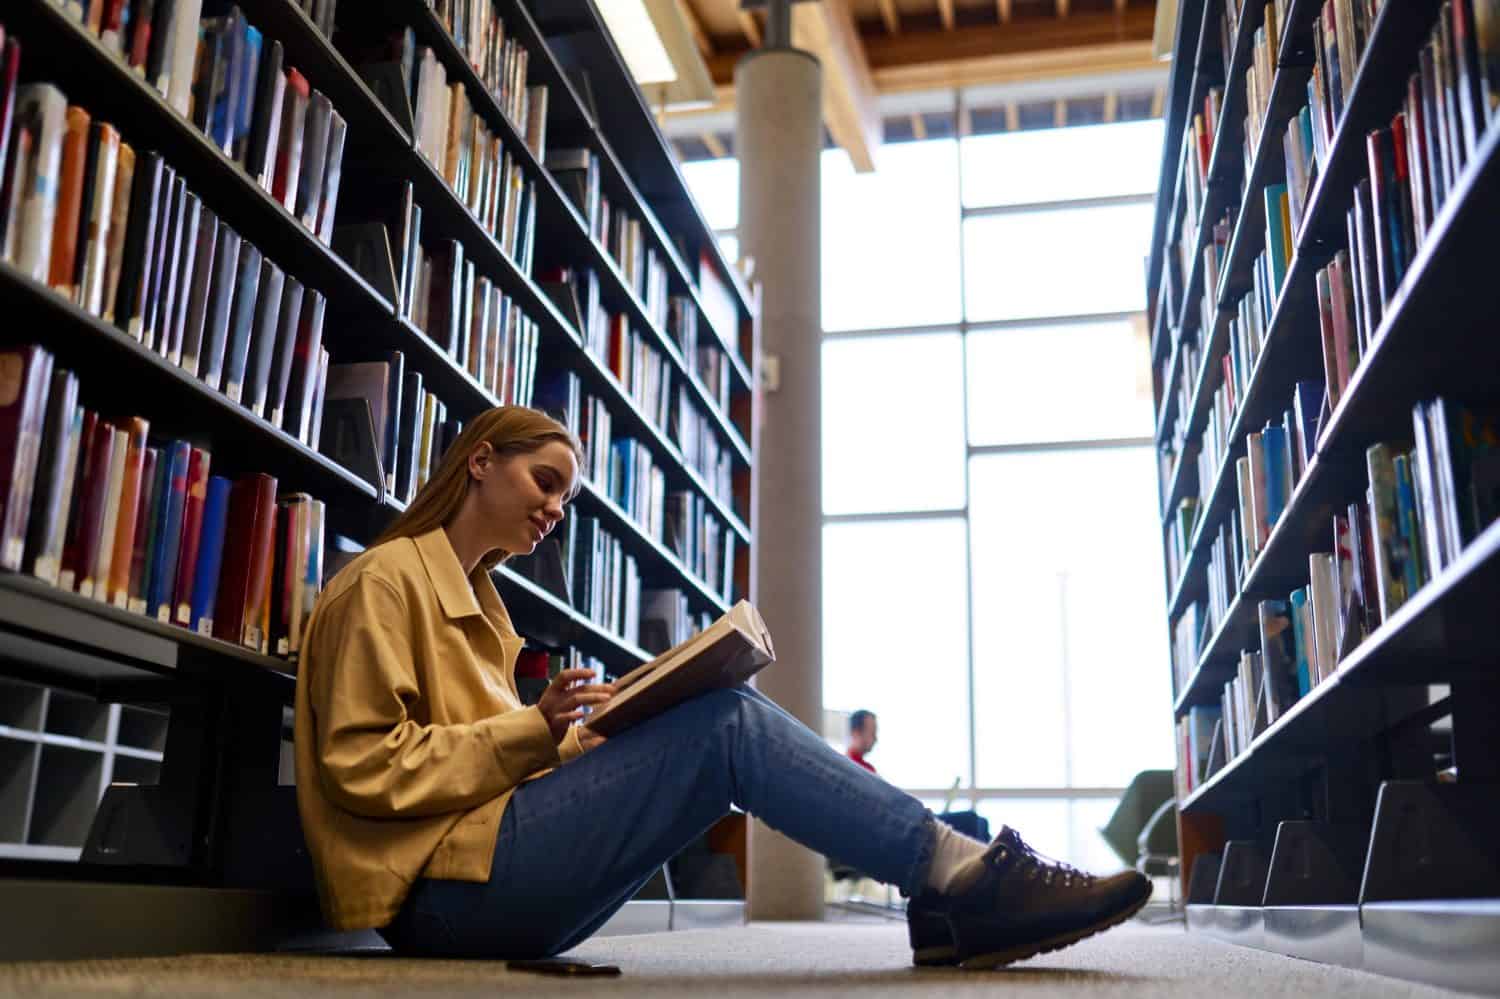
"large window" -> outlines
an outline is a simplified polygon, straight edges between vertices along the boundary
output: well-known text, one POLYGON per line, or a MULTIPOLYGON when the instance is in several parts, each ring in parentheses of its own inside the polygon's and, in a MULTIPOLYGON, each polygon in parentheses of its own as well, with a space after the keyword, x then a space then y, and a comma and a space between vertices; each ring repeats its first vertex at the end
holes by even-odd
MULTIPOLYGON (((842 151, 826 152, 823 163, 823 321, 824 700, 829 709, 873 709, 882 719, 874 762, 885 777, 933 801, 958 779, 958 804, 1018 828, 1041 849, 1076 863, 1107 867, 1115 862, 1097 835, 1123 787, 1141 769, 1172 766, 1172 744, 1148 361, 1144 322, 1144 263, 1163 128, 1155 121, 885 144, 873 175, 855 175, 842 151)), ((731 161, 685 164, 685 172, 714 226, 733 239, 737 172, 731 161)))

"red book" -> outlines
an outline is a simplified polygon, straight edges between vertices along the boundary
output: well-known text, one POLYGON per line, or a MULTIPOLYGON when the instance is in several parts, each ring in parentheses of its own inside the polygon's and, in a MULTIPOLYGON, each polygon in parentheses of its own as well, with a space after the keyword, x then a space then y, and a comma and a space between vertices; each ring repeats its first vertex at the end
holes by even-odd
POLYGON ((210 453, 201 448, 193 448, 189 461, 181 539, 173 599, 173 622, 187 627, 191 622, 191 603, 211 460, 210 453))
POLYGON ((40 346, 31 345, 0 353, 0 508, 3 512, 3 541, 0 545, 0 564, 14 572, 21 569, 29 520, 36 466, 46 415, 46 401, 52 377, 53 357, 40 346))
POLYGON ((262 641, 260 603, 266 593, 274 535, 276 479, 261 472, 238 479, 231 491, 222 568, 215 603, 213 637, 259 649, 262 641))
POLYGON ((80 550, 82 535, 84 496, 86 492, 88 470, 93 466, 93 448, 97 438, 96 428, 99 421, 97 413, 85 409, 79 445, 78 463, 76 467, 71 506, 58 582, 61 588, 71 591, 75 589, 77 568, 81 565, 80 550))
POLYGON ((305 120, 310 99, 310 84, 296 69, 288 69, 286 75, 286 84, 281 111, 282 118, 278 132, 278 146, 271 194, 290 212, 295 204, 300 177, 305 120))
POLYGON ((86 596, 93 596, 96 582, 91 575, 97 564, 108 494, 110 471, 114 453, 116 426, 100 418, 95 424, 93 441, 83 481, 77 552, 78 562, 73 566, 78 592, 86 596))
POLYGON ((17 87, 21 45, 14 37, 8 38, 0 25, 0 223, 4 223, 6 210, 10 202, 7 184, 11 172, 8 168, 8 144, 13 125, 15 92, 17 87))
POLYGON ((132 5, 130 30, 131 36, 128 48, 128 62, 130 66, 144 70, 149 52, 152 27, 154 0, 135 0, 132 5))
POLYGON ((131 556, 127 599, 128 609, 136 613, 145 613, 145 600, 144 587, 147 558, 155 522, 154 515, 159 498, 160 487, 158 471, 159 450, 148 446, 144 451, 138 496, 131 556))
POLYGON ((116 607, 127 608, 137 521, 147 438, 149 426, 147 421, 136 416, 123 426, 129 436, 115 536, 111 541, 114 546, 106 599, 116 607))

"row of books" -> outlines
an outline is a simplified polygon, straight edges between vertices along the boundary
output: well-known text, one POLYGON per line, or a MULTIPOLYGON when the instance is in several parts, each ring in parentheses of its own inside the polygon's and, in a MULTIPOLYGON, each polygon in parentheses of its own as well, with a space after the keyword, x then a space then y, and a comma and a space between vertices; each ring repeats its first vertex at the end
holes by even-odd
POLYGON ((531 136, 546 127, 547 86, 527 84, 530 54, 494 8, 493 0, 427 0, 429 5, 518 133, 527 137, 528 144, 539 161, 544 158, 544 143, 540 137, 533 143, 531 136))
POLYGON ((622 542, 605 529, 597 518, 575 516, 566 521, 563 543, 564 564, 570 567, 569 582, 572 606, 597 626, 631 644, 638 644, 640 633, 641 579, 635 558, 624 552, 622 542))
POLYGON ((536 179, 526 177, 517 150, 509 149, 473 106, 462 82, 452 82, 431 49, 423 50, 415 66, 411 95, 417 146, 482 227, 500 243, 502 249, 524 273, 530 274, 535 242, 536 179))
MULTIPOLYGON (((1367 489, 1364 498, 1333 518, 1332 553, 1310 555, 1309 588, 1289 595, 1292 610, 1309 607, 1308 635, 1328 633, 1295 672, 1300 693, 1335 671, 1338 662, 1394 613, 1500 515, 1500 410, 1469 407, 1442 398, 1413 407, 1413 448, 1383 442, 1366 449, 1367 489)), ((1196 605, 1174 624, 1174 655, 1180 685, 1219 624, 1315 451, 1315 419, 1303 415, 1321 406, 1322 386, 1299 382, 1296 412, 1289 412, 1281 424, 1251 435, 1240 468, 1240 507, 1227 526, 1228 566, 1214 553, 1208 609, 1196 605)), ((1272 690, 1268 707, 1269 722, 1288 704, 1272 690)))
POLYGON ((698 335, 699 312, 691 296, 677 295, 669 297, 667 321, 664 330, 694 371, 712 399, 718 404, 721 412, 727 413, 730 405, 730 391, 731 369, 729 358, 716 342, 700 342, 698 335))
POLYGON ((517 692, 523 704, 530 705, 536 704, 552 680, 565 669, 588 669, 594 672, 597 683, 609 682, 616 678, 599 658, 586 655, 576 648, 552 649, 528 645, 518 653, 514 670, 517 692))
POLYGON ((1204 109, 1194 115, 1183 153, 1182 184, 1183 211, 1178 236, 1178 248, 1182 274, 1188 274, 1192 268, 1202 207, 1207 194, 1208 177, 1213 145, 1223 98, 1223 88, 1211 88, 1204 99, 1204 109))
POLYGON ((1206 329, 1212 329, 1216 322, 1218 312, 1219 288, 1223 270, 1227 261, 1228 248, 1234 227, 1234 210, 1232 206, 1226 205, 1221 216, 1212 228, 1202 250, 1204 277, 1200 305, 1199 326, 1206 329))
MULTIPOLYGON (((1182 454, 1186 444, 1193 399, 1203 368, 1206 333, 1202 324, 1181 334, 1183 338, 1177 349, 1180 353, 1176 391, 1176 408, 1171 430, 1166 439, 1173 456, 1182 454)), ((1163 489, 1166 489, 1175 470, 1175 460, 1163 480, 1163 489)))
POLYGON ((1269 2, 1264 5, 1264 22, 1254 33, 1252 55, 1246 80, 1247 110, 1244 135, 1245 169, 1249 173, 1262 137, 1278 62, 1281 23, 1274 3, 1269 2))
POLYGON ((696 400, 685 386, 678 385, 675 405, 671 413, 673 418, 669 428, 669 436, 677 446, 686 465, 695 471, 709 494, 727 506, 733 504, 733 457, 728 447, 722 444, 718 428, 700 409, 696 400))
POLYGON ((602 191, 598 154, 587 148, 554 149, 546 158, 546 166, 583 218, 591 236, 616 263, 627 285, 641 301, 651 322, 660 329, 667 328, 669 317, 668 272, 664 260, 646 241, 644 223, 621 206, 612 206, 602 191))
POLYGON ((4 500, 0 568, 30 574, 68 591, 269 654, 296 656, 305 620, 322 585, 323 503, 301 492, 277 499, 277 479, 256 472, 233 481, 210 473, 211 451, 186 440, 150 441, 148 421, 136 416, 113 421, 78 404, 80 381, 74 373, 56 366, 49 351, 34 345, 6 350, 0 363, 15 381, 0 410, 0 494, 4 500))
POLYGON ((52 132, 62 109, 62 94, 49 85, 22 88, 17 105, 18 124, 6 176, 49 176, 57 180, 17 185, 32 195, 12 206, 2 258, 116 327, 312 448, 317 445, 329 353, 323 346, 324 295, 299 283, 207 209, 156 152, 136 153, 107 125, 88 123, 86 111, 68 107, 67 139, 51 144, 57 154, 52 167, 27 160, 28 134, 20 123, 35 112, 45 122, 39 134, 52 132))
POLYGON ((202 0, 179 0, 175 3, 131 3, 126 0, 54 0, 54 4, 100 40, 106 50, 114 54, 158 91, 180 114, 189 115, 198 47, 197 27, 201 14, 202 0))
POLYGON ((1168 578, 1174 591, 1180 584, 1191 549, 1191 543, 1197 523, 1200 505, 1197 496, 1187 496, 1179 499, 1167 528, 1166 545, 1168 578))

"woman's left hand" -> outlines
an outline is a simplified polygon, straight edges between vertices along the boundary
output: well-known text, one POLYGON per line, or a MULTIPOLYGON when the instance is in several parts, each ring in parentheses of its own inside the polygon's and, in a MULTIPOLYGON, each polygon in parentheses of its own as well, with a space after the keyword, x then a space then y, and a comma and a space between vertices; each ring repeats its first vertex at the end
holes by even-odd
POLYGON ((586 752, 598 747, 607 741, 607 737, 594 731, 585 725, 580 725, 578 737, 582 749, 586 752))

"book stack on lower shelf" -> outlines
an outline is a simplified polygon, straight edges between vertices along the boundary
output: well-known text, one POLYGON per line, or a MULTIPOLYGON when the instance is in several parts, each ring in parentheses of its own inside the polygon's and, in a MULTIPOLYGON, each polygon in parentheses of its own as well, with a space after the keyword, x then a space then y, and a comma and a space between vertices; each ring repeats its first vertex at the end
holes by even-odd
MULTIPOLYGON (((1500 6, 1491 0, 1283 0, 1273 12, 1281 54, 1307 52, 1311 66, 1305 105, 1272 101, 1246 162, 1271 164, 1263 188, 1240 193, 1236 226, 1263 224, 1264 250, 1254 262, 1238 231, 1222 282, 1246 293, 1223 299, 1192 396, 1211 394, 1210 405, 1176 402, 1179 434, 1199 436, 1196 497, 1163 490, 1178 751, 1177 790, 1190 927, 1250 945, 1463 987, 1496 980, 1495 949, 1477 947, 1442 965, 1420 956, 1428 926, 1442 925, 1470 940, 1500 940, 1500 819, 1492 789, 1500 774, 1500 645, 1485 622, 1500 593, 1500 356, 1487 319, 1500 304, 1486 276, 1488 214, 1500 206, 1500 35, 1500 6)), ((1283 58, 1271 66, 1273 91, 1301 68, 1283 58)))

